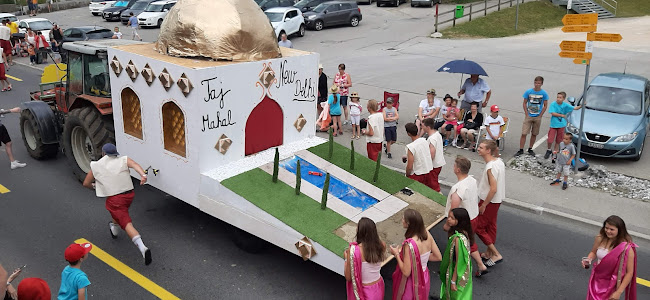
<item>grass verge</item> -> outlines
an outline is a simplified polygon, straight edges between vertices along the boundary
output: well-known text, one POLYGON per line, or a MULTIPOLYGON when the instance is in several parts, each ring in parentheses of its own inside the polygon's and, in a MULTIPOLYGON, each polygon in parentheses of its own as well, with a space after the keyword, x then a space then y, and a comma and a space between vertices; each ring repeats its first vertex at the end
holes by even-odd
POLYGON ((566 10, 560 7, 556 7, 550 1, 532 1, 519 5, 519 15, 518 30, 515 30, 515 25, 516 7, 512 7, 488 14, 486 17, 478 18, 470 22, 466 22, 442 31, 443 38, 496 38, 528 33, 555 27, 562 26, 562 17, 566 14, 566 10))
MULTIPOLYGON (((616 17, 634 17, 650 15, 650 1, 646 0, 625 0, 623 1, 618 1, 617 9, 616 13, 616 17)), ((597 0, 596 2, 600 4, 610 11, 613 10, 611 7, 602 4, 602 2, 597 0)))

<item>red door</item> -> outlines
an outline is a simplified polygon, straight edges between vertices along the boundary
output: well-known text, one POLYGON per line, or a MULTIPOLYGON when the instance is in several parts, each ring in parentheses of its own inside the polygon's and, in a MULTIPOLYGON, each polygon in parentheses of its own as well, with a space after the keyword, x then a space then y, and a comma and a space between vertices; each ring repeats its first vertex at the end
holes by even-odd
POLYGON ((272 99, 265 95, 263 100, 255 107, 249 116, 246 123, 245 134, 245 155, 250 155, 283 144, 283 113, 281 107, 272 99))

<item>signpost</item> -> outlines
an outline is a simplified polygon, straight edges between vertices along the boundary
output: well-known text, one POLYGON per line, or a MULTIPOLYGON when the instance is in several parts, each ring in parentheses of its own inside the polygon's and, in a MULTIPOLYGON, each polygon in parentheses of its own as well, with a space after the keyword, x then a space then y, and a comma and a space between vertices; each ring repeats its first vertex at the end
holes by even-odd
POLYGON ((582 140, 586 101, 586 95, 589 82, 589 75, 593 49, 593 41, 608 42, 620 42, 622 38, 621 34, 601 33, 596 33, 598 18, 598 13, 592 13, 590 14, 567 14, 562 18, 562 22, 565 26, 562 29, 563 32, 587 32, 586 41, 563 41, 559 44, 561 51, 558 55, 565 58, 574 58, 573 62, 576 64, 582 64, 586 65, 585 72, 585 77, 581 104, 581 116, 579 128, 577 151, 575 159, 575 167, 577 171, 583 165, 580 159, 582 140))

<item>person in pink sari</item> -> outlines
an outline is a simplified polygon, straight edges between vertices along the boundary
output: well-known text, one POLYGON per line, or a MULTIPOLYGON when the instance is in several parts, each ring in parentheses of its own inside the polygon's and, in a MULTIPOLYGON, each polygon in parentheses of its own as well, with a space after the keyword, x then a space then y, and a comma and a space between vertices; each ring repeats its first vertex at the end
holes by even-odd
POLYGON ((390 250, 395 257, 398 264, 392 276, 393 282, 393 300, 425 300, 429 298, 430 282, 430 277, 427 265, 427 261, 442 261, 442 256, 431 234, 426 230, 423 219, 420 213, 412 209, 406 209, 402 221, 403 228, 406 228, 405 239, 400 249, 391 245, 390 250))
POLYGON ((605 220, 598 236, 596 236, 594 244, 587 257, 583 258, 582 263, 583 268, 588 269, 593 261, 593 267, 589 281, 587 300, 619 300, 624 293, 624 300, 636 300, 636 247, 626 229, 626 225, 620 217, 613 215, 605 220))
POLYGON ((347 300, 383 300, 385 287, 383 279, 380 274, 381 265, 384 259, 384 255, 386 247, 385 243, 381 241, 377 232, 376 224, 370 218, 362 217, 358 223, 356 239, 344 253, 345 259, 344 272, 346 280, 347 300))

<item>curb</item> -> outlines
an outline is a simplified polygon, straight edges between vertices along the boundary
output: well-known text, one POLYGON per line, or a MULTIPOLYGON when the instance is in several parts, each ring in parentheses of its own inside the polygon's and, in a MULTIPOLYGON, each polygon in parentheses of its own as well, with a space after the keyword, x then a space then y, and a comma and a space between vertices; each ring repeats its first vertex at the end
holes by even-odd
MULTIPOLYGON (((579 222, 600 228, 603 224, 597 221, 573 215, 567 213, 552 209, 545 208, 541 206, 536 205, 509 198, 505 198, 501 204, 524 211, 533 213, 539 215, 546 213, 555 216, 579 222)), ((632 236, 650 242, 650 235, 634 231, 628 230, 628 233, 632 236)), ((439 183, 447 187, 451 187, 454 183, 443 180, 440 180, 439 183)), ((403 170, 391 166, 383 165, 383 166, 400 173, 404 174, 403 170)))

